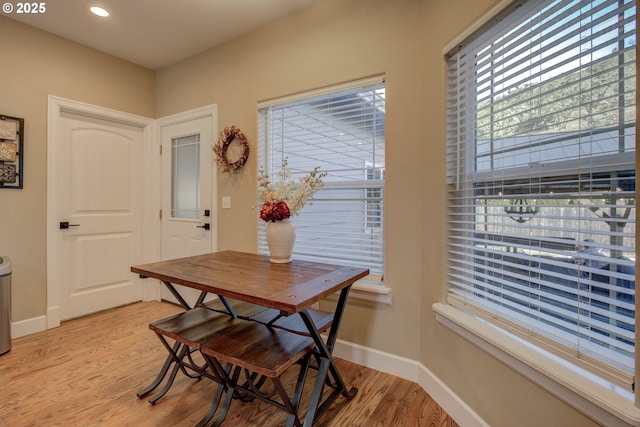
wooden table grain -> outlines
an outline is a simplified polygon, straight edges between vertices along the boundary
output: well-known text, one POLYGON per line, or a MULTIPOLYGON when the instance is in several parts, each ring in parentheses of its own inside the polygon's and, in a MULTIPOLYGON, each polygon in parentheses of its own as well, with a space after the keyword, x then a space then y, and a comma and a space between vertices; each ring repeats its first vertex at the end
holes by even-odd
POLYGON ((268 256, 234 251, 222 251, 208 254, 133 266, 130 271, 146 277, 151 277, 175 284, 189 287, 210 293, 253 303, 291 313, 296 313, 311 306, 316 302, 349 286, 370 273, 367 269, 296 260, 286 264, 271 263, 268 256))

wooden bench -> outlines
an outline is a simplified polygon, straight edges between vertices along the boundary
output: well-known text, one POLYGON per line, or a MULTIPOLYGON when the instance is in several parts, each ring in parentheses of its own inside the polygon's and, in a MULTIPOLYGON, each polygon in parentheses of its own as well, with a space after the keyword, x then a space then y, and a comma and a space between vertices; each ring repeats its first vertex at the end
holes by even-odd
POLYGON ((202 307, 197 307, 190 310, 149 323, 149 328, 157 335, 169 354, 160 372, 152 384, 137 394, 139 398, 144 397, 161 384, 173 364, 173 368, 165 385, 160 392, 148 401, 153 405, 168 392, 174 381, 178 371, 192 378, 201 378, 204 374, 219 382, 223 381, 217 377, 214 372, 207 371, 207 365, 199 365, 192 359, 192 352, 200 349, 201 345, 234 328, 245 321, 237 319, 225 314, 202 307), (168 343, 167 338, 174 340, 173 346, 168 343))
MULTIPOLYGON (((280 328, 274 328, 258 322, 246 322, 246 323, 223 334, 202 345, 200 350, 212 370, 217 371, 219 376, 223 378, 228 388, 226 399, 215 425, 219 425, 224 419, 229 408, 233 394, 237 392, 261 399, 289 413, 287 425, 302 425, 297 413, 304 383, 307 374, 311 352, 315 346, 312 338, 280 328), (290 396, 280 379, 281 375, 296 362, 300 362, 297 382, 290 396), (270 379, 273 388, 265 391, 264 378, 270 379), (244 371, 244 377, 240 376, 244 371)), ((214 401, 214 405, 199 425, 205 425, 209 422, 216 410, 218 402, 214 401)))

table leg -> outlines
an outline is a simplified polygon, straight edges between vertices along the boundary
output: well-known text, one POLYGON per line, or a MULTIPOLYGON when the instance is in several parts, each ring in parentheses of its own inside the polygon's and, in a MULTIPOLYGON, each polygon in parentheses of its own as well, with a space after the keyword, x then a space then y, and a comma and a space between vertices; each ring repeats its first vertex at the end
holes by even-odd
POLYGON ((230 316, 236 319, 238 318, 237 315, 233 309, 224 296, 220 295, 218 295, 218 297, 219 299, 228 311, 230 316))
POLYGON ((209 292, 203 291, 202 290, 195 304, 195 308, 196 307, 203 304, 205 299, 209 292))
POLYGON ((314 386, 304 423, 304 427, 310 427, 316 419, 326 411, 331 403, 341 394, 348 399, 353 398, 357 392, 357 388, 352 388, 348 390, 332 357, 333 350, 351 286, 342 289, 338 302, 329 334, 326 343, 322 338, 311 317, 305 309, 299 313, 315 342, 320 358, 320 363, 318 369, 318 374, 314 386), (329 373, 330 373, 337 388, 321 403, 323 389, 329 373))
POLYGON ((187 310, 191 309, 192 307, 186 302, 182 296, 175 288, 171 282, 167 281, 163 281, 164 284, 183 307, 187 310))

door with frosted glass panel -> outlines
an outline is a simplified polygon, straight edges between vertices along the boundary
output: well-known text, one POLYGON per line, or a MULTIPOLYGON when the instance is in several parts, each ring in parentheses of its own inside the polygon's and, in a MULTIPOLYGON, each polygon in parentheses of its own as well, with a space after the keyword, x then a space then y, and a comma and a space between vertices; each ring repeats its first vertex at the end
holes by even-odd
MULTIPOLYGON (((211 146, 213 132, 212 117, 204 117, 161 127, 162 154, 162 259, 172 259, 208 253, 214 251, 215 234, 212 189, 212 164, 213 160, 211 146)), ((196 299, 199 292, 186 288, 179 288, 180 292, 192 304, 196 299)), ((175 301, 172 295, 163 287, 162 298, 175 301)))

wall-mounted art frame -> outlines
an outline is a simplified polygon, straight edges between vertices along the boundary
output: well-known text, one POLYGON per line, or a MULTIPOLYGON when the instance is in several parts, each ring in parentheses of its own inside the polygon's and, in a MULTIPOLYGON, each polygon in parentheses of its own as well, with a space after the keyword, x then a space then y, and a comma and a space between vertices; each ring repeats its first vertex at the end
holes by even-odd
POLYGON ((10 188, 17 189, 23 188, 24 137, 24 119, 0 114, 0 189, 10 188))

